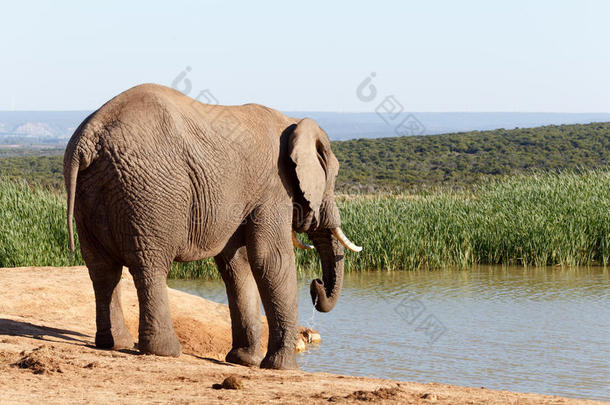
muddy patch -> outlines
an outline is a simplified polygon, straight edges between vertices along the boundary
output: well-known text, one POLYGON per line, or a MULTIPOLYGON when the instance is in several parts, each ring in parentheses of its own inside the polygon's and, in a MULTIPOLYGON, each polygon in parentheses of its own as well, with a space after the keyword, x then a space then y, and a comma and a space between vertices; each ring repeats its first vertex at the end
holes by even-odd
POLYGON ((29 353, 24 351, 20 353, 22 357, 16 362, 12 364, 13 366, 32 371, 34 374, 57 373, 64 373, 57 359, 52 346, 48 346, 44 345, 32 350, 29 353))
POLYGON ((348 395, 344 397, 340 397, 334 396, 328 399, 329 402, 337 402, 341 400, 345 399, 351 402, 354 401, 373 402, 396 399, 399 394, 400 394, 401 390, 398 386, 394 387, 384 387, 373 391, 369 391, 361 390, 355 391, 348 395))
POLYGON ((214 325, 206 324, 190 317, 175 317, 173 324, 175 332, 182 345, 183 353, 219 359, 223 359, 226 354, 231 348, 231 337, 230 330, 225 330, 214 325))
POLYGON ((217 389, 229 389, 233 390, 242 389, 244 388, 243 382, 241 377, 235 374, 233 374, 224 379, 222 383, 220 384, 214 384, 213 383, 212 388, 217 389))
MULTIPOLYGON (((212 358, 218 360, 223 360, 232 347, 232 340, 230 326, 218 325, 211 323, 205 323, 192 317, 186 316, 175 316, 172 322, 176 335, 182 346, 182 353, 197 356, 212 358)), ((261 350, 265 353, 268 334, 268 329, 266 324, 263 324, 261 330, 261 350)), ((127 320, 126 325, 132 336, 138 336, 138 321, 127 320)))

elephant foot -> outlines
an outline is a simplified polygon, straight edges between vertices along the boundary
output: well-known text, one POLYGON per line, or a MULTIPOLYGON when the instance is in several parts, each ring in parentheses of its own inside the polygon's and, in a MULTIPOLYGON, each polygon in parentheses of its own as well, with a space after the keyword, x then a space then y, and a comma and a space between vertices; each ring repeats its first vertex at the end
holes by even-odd
POLYGON ((152 354, 160 356, 178 357, 181 353, 181 345, 174 332, 172 331, 161 334, 149 335, 140 335, 138 345, 139 351, 143 354, 152 354))
POLYGON ((294 348, 288 349, 284 348, 284 349, 271 353, 269 351, 262 361, 260 365, 261 368, 276 369, 283 369, 287 370, 294 369, 298 369, 298 365, 297 365, 294 352, 294 348))
POLYGON ((251 350, 247 348, 233 348, 227 355, 225 359, 226 362, 252 367, 258 367, 261 363, 262 358, 262 354, 258 348, 251 350))
POLYGON ((96 347, 103 349, 121 350, 122 349, 130 349, 134 348, 134 340, 130 333, 128 332, 126 328, 123 328, 119 330, 113 330, 105 332, 97 332, 95 338, 95 343, 96 347))

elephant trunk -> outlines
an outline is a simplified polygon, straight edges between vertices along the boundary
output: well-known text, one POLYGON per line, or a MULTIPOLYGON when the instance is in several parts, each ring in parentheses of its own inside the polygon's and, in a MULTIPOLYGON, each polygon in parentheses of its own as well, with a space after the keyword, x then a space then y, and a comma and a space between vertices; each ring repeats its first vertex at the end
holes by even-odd
POLYGON ((310 287, 310 291, 313 303, 316 309, 321 312, 328 312, 333 309, 337 302, 342 287, 344 270, 344 250, 343 246, 333 235, 331 229, 319 229, 319 230, 308 232, 309 237, 313 243, 320 256, 323 274, 323 281, 319 279, 313 280, 310 287))

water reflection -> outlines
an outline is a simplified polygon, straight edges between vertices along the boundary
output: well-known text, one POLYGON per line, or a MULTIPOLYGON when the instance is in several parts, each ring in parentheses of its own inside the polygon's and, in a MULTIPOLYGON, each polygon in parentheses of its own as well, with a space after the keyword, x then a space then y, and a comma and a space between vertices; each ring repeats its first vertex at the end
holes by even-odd
MULTIPOLYGON (((480 267, 465 271, 403 272, 371 272, 346 275, 343 291, 336 309, 326 314, 313 312, 309 292, 310 277, 299 281, 300 323, 319 330, 323 339, 321 346, 299 355, 299 364, 303 370, 383 377, 424 382, 430 381, 491 388, 610 400, 610 275, 607 268, 559 268, 480 267), (431 344, 429 325, 424 322, 434 317, 446 330, 431 344)), ((227 303, 223 283, 173 280, 170 285, 215 301, 227 303)))

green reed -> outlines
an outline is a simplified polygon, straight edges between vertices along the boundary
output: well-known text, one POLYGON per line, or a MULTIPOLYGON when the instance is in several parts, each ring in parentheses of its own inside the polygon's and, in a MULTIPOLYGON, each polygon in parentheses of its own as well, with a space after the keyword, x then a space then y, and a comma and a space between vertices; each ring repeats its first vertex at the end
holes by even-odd
MULTIPOLYGON (((505 264, 543 266, 548 265, 607 265, 610 259, 610 172, 589 171, 579 173, 545 174, 511 177, 482 184, 469 191, 439 191, 426 195, 381 195, 366 197, 345 197, 339 200, 344 230, 350 239, 364 247, 361 253, 347 253, 346 268, 350 270, 365 270, 428 269, 452 267, 465 268, 478 264, 505 264)), ((310 252, 298 252, 298 262, 303 269, 317 265, 315 258, 310 252)))
POLYGON ((68 235, 66 223, 66 201, 64 197, 38 187, 31 186, 24 181, 11 181, 4 179, 0 179, 0 267, 35 266, 61 266, 83 264, 77 243, 77 251, 74 257, 70 257, 68 250, 68 235))
MULTIPOLYGON (((341 196, 337 198, 341 213, 344 231, 352 241, 365 247, 361 253, 346 252, 346 271, 457 268, 464 269, 476 264, 551 265, 575 266, 580 265, 608 265, 610 261, 610 171, 582 171, 569 173, 525 175, 490 181, 466 191, 440 190, 419 195, 389 194, 366 196, 341 196)), ((68 257, 64 198, 24 183, 0 180, 0 267, 83 264, 79 255, 72 259, 68 257)), ((170 276, 177 278, 219 277, 212 259, 197 262, 174 264, 170 276)), ((299 272, 319 272, 320 265, 316 252, 298 250, 296 255, 299 272)))

